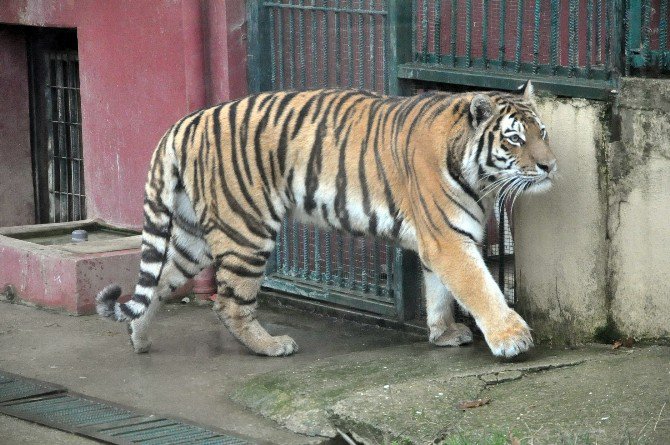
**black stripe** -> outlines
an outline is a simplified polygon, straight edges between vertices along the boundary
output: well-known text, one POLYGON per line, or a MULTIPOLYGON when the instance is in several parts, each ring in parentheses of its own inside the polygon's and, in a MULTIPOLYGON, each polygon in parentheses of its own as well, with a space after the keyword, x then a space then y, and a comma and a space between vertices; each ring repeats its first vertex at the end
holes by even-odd
POLYGON ((123 312, 126 317, 134 320, 134 319, 138 318, 141 314, 136 314, 124 303, 119 305, 121 312, 123 312))
MULTIPOLYGON (((233 102, 229 108, 229 118, 231 149, 231 157, 234 173, 241 192, 248 205, 249 205, 259 217, 262 213, 250 195, 241 172, 238 161, 238 149, 236 141, 236 117, 237 119, 236 111, 238 102, 233 102)), ((248 157, 244 152, 246 145, 241 145, 240 148, 241 158, 243 159, 245 169, 249 170, 248 161, 248 157)), ((219 146, 219 142, 217 140, 217 147, 219 146)), ((223 169, 220 165, 220 171, 223 169)), ((249 177, 251 174, 249 171, 249 177)))
POLYGON ((465 193, 473 199, 484 212, 483 205, 479 200, 479 197, 466 182, 462 175, 459 163, 452 146, 448 151, 447 158, 447 165, 449 174, 465 193))
POLYGON ((297 135, 302 126, 304 121, 308 114, 312 104, 316 99, 318 95, 314 95, 303 105, 298 113, 294 127, 291 135, 291 139, 294 139, 297 135))
POLYGON ((280 132, 280 138, 278 143, 277 154, 278 159, 279 163, 279 169, 280 177, 284 175, 286 163, 287 144, 288 136, 288 125, 291 119, 293 114, 293 110, 290 110, 280 132))
POLYGON ((157 280, 155 276, 149 272, 148 271, 140 270, 139 275, 138 284, 144 287, 155 287, 157 284, 157 280))
POLYGON ((326 130, 325 119, 322 119, 319 124, 316 132, 314 142, 311 149, 310 155, 306 169, 305 184, 306 191, 303 208, 310 216, 312 212, 316 207, 316 203, 314 199, 319 183, 318 179, 321 173, 322 167, 322 144, 326 134, 326 130))
POLYGON ((251 266, 257 267, 261 267, 265 265, 268 257, 272 253, 268 252, 261 252, 257 253, 263 258, 259 258, 252 256, 246 255, 242 253, 232 250, 228 250, 220 254, 216 255, 215 261, 221 262, 224 258, 228 256, 232 256, 238 259, 251 266), (269 255, 266 257, 265 255, 269 255))
POLYGON ((225 282, 221 282, 217 280, 217 288, 223 288, 223 290, 218 293, 220 297, 233 299, 238 305, 250 305, 256 303, 256 297, 249 299, 245 299, 237 294, 232 287, 227 285, 225 282))
MULTIPOLYGON (((253 184, 253 180, 248 160, 248 156, 245 155, 245 149, 247 149, 247 144, 249 136, 249 122, 257 96, 252 96, 247 99, 247 107, 242 121, 240 125, 240 150, 247 179, 252 186, 253 184)), ((233 131, 231 127, 231 133, 233 131)))
POLYGON ((143 241, 142 244, 147 247, 141 250, 141 261, 148 263, 155 263, 163 261, 163 254, 158 251, 155 247, 147 242, 143 241))
POLYGON ((263 275, 263 271, 254 271, 238 265, 231 265, 225 264, 221 266, 223 269, 240 277, 247 278, 259 278, 263 275))
POLYGON ((134 294, 132 298, 132 300, 141 304, 147 307, 150 305, 151 301, 146 295, 140 294, 134 294))
POLYGON ((298 93, 296 92, 287 92, 277 105, 276 112, 273 125, 277 125, 281 116, 288 104, 298 93))
POLYGON ((186 247, 181 245, 175 240, 173 240, 171 244, 175 251, 179 253, 183 258, 196 265, 199 264, 199 259, 195 258, 192 253, 186 247))
POLYGON ((438 206, 437 205, 438 210, 441 214, 444 220, 450 228, 460 234, 465 236, 469 238, 474 242, 476 243, 477 242, 472 234, 469 232, 459 228, 452 224, 448 217, 447 216, 442 209, 438 206))
POLYGON ((188 279, 192 278, 195 274, 194 274, 187 270, 185 266, 180 263, 179 261, 174 258, 173 257, 172 262, 175 267, 184 277, 188 279))

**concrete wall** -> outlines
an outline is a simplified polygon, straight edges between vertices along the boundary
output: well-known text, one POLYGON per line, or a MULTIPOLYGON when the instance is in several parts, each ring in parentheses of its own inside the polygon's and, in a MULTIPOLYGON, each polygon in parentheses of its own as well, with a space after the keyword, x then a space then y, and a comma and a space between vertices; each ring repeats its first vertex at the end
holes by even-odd
POLYGON ((559 174, 552 189, 546 193, 521 197, 515 210, 515 254, 518 302, 520 310, 531 326, 537 339, 561 344, 573 343, 592 338, 597 329, 607 323, 607 259, 606 220, 607 200, 600 172, 604 134, 602 121, 605 109, 604 103, 575 99, 539 98, 538 104, 539 113, 549 132, 550 144, 557 158, 559 174))
POLYGON ((643 338, 670 337, 670 289, 668 282, 670 275, 670 80, 651 80, 630 78, 622 81, 618 106, 621 119, 621 141, 611 146, 609 233, 611 240, 610 256, 611 276, 611 306, 613 321, 620 330, 628 334, 643 338))
POLYGON ((26 51, 26 44, 23 32, 13 28, 0 29, 0 84, 2 88, 0 98, 0 227, 27 224, 34 224, 35 220, 30 134, 28 70, 26 51))
MULTIPOLYGON (((76 28, 79 47, 87 216, 123 226, 141 227, 143 188, 151 154, 162 134, 180 117, 198 108, 246 93, 246 42, 244 38, 244 1, 159 0, 142 1, 124 0, 114 1, 82 0, 63 2, 47 2, 36 0, 4 0, 0 9, 0 23, 36 26, 76 28)), ((3 76, 7 68, 2 64, 3 76)))
POLYGON ((522 198, 515 212, 515 249, 519 309, 533 327, 536 338, 560 344, 571 344, 598 338, 606 340, 630 336, 639 339, 670 338, 670 290, 668 286, 670 231, 670 80, 622 79, 620 94, 614 104, 580 100, 563 100, 548 98, 539 101, 539 110, 549 130, 552 146, 558 159, 559 175, 551 192, 522 198))

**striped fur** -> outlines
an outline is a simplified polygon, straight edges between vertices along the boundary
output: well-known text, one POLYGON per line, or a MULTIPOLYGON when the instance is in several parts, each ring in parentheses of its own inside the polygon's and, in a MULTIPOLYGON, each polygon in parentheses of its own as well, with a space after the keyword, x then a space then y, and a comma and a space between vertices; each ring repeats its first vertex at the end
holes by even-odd
POLYGON ((494 354, 510 356, 528 349, 532 343, 527 324, 505 304, 504 298, 485 266, 478 247, 483 237, 483 225, 497 195, 501 200, 524 191, 549 186, 556 162, 547 145, 546 131, 535 111, 530 83, 522 96, 496 92, 459 94, 431 93, 409 98, 387 97, 364 91, 340 90, 263 93, 192 113, 175 124, 162 138, 153 156, 146 186, 145 217, 139 278, 132 300, 122 304, 115 302, 121 292, 116 286, 106 287, 97 297, 99 314, 131 324, 131 338, 136 351, 145 352, 150 345, 146 330, 162 299, 209 264, 215 265, 218 295, 214 310, 233 334, 254 352, 266 355, 286 355, 298 350, 294 341, 288 336, 271 337, 255 318, 256 296, 283 217, 288 213, 302 221, 356 234, 385 237, 419 253, 425 270, 431 342, 440 345, 455 345, 471 341, 472 335, 464 326, 455 324, 451 315, 454 298, 474 316, 494 354))

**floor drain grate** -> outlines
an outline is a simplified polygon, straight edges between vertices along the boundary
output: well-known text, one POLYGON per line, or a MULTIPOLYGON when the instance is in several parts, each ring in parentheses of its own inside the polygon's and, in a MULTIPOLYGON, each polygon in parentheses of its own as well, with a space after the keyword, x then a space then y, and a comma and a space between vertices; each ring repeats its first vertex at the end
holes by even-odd
POLYGON ((122 407, 76 394, 68 393, 65 388, 3 372, 0 372, 0 413, 113 444, 125 444, 159 445, 176 444, 219 445, 245 445, 253 443, 247 440, 205 427, 170 418, 144 414, 129 408, 122 407))

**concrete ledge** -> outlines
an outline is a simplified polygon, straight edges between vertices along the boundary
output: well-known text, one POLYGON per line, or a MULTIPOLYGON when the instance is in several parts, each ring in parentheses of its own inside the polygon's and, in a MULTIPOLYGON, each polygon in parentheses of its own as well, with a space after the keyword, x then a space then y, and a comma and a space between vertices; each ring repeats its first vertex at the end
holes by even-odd
POLYGON ((118 283, 127 292, 132 292, 136 281, 139 264, 141 235, 101 241, 93 241, 82 244, 43 245, 10 236, 25 236, 50 230, 72 228, 96 222, 85 221, 83 222, 13 227, 3 228, 0 232, 0 292, 4 299, 21 301, 43 307, 62 310, 79 315, 95 313, 94 298, 97 292, 110 283, 118 283))

